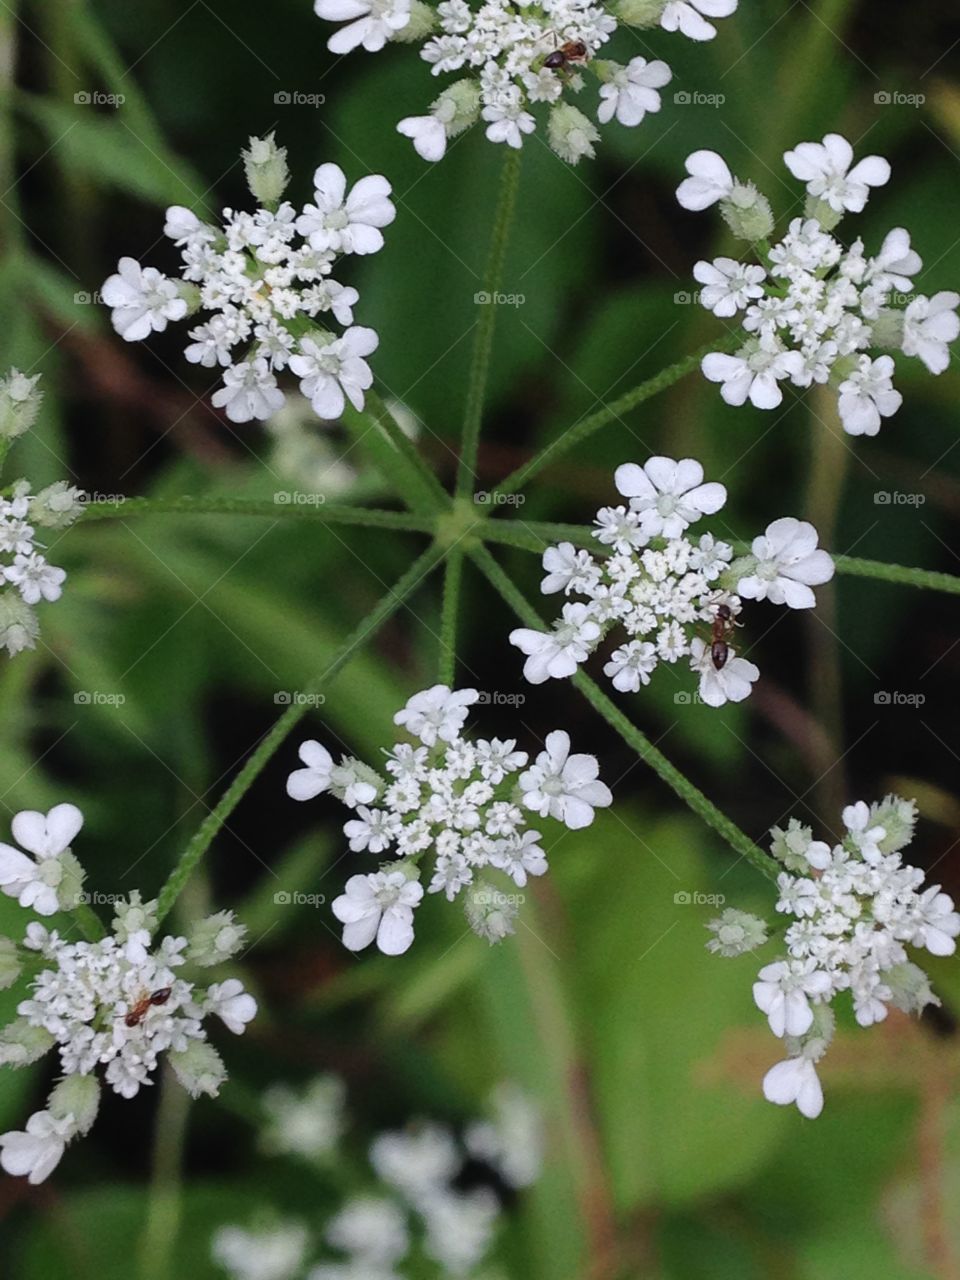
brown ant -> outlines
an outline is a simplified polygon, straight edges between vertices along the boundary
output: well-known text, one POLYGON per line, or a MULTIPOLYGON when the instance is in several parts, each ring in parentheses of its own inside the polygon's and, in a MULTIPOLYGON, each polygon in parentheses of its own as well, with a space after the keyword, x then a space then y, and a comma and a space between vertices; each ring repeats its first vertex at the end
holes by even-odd
POLYGON ((715 613, 711 625, 711 659, 716 670, 720 672, 725 666, 729 657, 729 641, 735 627, 739 625, 736 621, 729 605, 725 603, 721 603, 716 606, 715 613))
POLYGON ((137 1003, 127 1014, 124 1019, 126 1027, 133 1028, 140 1024, 151 1006, 164 1006, 171 997, 171 987, 159 989, 141 998, 137 1003))
POLYGON ((587 47, 584 42, 577 40, 572 40, 566 42, 558 48, 546 56, 543 64, 546 68, 559 71, 566 70, 569 66, 584 63, 588 60, 589 55, 587 47))

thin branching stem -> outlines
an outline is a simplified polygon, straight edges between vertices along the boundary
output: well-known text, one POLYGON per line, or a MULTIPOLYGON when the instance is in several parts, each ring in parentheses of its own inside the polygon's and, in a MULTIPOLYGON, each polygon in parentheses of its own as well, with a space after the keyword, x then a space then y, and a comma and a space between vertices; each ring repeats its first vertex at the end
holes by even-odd
MULTIPOLYGON (((198 864, 239 803, 291 731, 307 712, 310 698, 306 697, 288 707, 258 744, 228 788, 194 834, 160 892, 158 904, 158 915, 161 922, 171 909, 198 864)), ((309 695, 325 691, 336 676, 397 610, 444 557, 446 549, 436 544, 432 545, 417 559, 343 643, 323 671, 307 688, 309 695)))
POLYGON ((482 305, 476 329, 468 378, 462 437, 456 484, 456 494, 463 497, 470 492, 475 476, 483 411, 493 344, 497 310, 496 298, 502 287, 505 258, 516 205, 520 171, 520 150, 507 149, 502 172, 488 259, 483 279, 483 290, 487 298, 486 304, 482 305))

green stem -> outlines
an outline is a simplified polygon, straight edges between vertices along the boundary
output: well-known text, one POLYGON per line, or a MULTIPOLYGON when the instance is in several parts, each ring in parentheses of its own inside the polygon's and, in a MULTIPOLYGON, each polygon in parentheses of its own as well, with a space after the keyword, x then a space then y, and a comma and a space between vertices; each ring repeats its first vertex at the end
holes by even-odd
POLYGON ((946 573, 887 563, 843 555, 834 555, 834 561, 838 573, 862 577, 921 588, 925 588, 949 594, 960 594, 960 577, 946 573))
POLYGON ((456 668, 457 627, 464 554, 462 548, 453 546, 446 559, 439 644, 440 653, 439 662, 438 682, 453 688, 456 668))
MULTIPOLYGON (((775 881, 779 870, 775 861, 759 849, 751 839, 724 814, 657 749, 644 733, 633 724, 590 678, 581 671, 573 679, 574 684, 603 718, 703 821, 720 835, 730 847, 768 878, 775 881)), ((477 565, 525 625, 540 630, 544 629, 544 622, 485 547, 472 550, 471 555, 477 565)))
POLYGON ((474 341, 468 378, 461 446, 456 481, 456 494, 464 497, 470 492, 475 477, 484 402, 489 374, 497 311, 496 295, 501 291, 506 254, 518 194, 520 169, 520 150, 508 149, 503 165, 489 253, 483 279, 483 288, 488 300, 481 308, 474 341))
POLYGON ((180 1085, 168 1064, 164 1064, 161 1082, 159 1106, 155 1124, 152 1176, 147 1218, 141 1242, 140 1273, 142 1280, 169 1280, 173 1255, 180 1227, 182 1213, 181 1168, 190 1102, 189 1096, 180 1085))
POLYGON ((517 492, 537 473, 598 430, 621 417, 648 399, 678 382, 689 373, 698 368, 703 357, 712 351, 733 351, 743 340, 743 333, 737 332, 709 342, 674 364, 667 367, 601 409, 574 424, 532 458, 514 471, 499 484, 490 497, 493 502, 496 496, 517 492))
POLYGON ((401 429, 387 406, 373 390, 366 392, 365 409, 361 414, 348 405, 343 415, 343 423, 357 444, 369 457, 383 477, 411 510, 425 513, 446 509, 449 505, 449 496, 407 435, 401 429))
MULTIPOLYGON (((307 712, 310 700, 308 696, 289 707, 267 733, 191 839, 160 892, 158 902, 159 921, 163 920, 174 904, 193 871, 227 820, 290 732, 307 712)), ((306 692, 312 694, 324 691, 356 653, 379 629, 444 557, 446 549, 433 543, 412 565, 343 643, 320 676, 308 685, 306 692)))
POLYGON ((97 942, 105 936, 105 931, 102 921, 96 912, 87 903, 81 903, 72 909, 72 914, 85 939, 91 942, 97 942))
POLYGON ((111 519, 124 519, 133 515, 172 513, 189 515, 226 514, 277 519, 290 519, 332 524, 336 523, 426 533, 433 533, 436 522, 433 517, 409 512, 398 512, 326 502, 310 503, 281 502, 239 498, 194 496, 187 495, 174 498, 133 497, 88 505, 82 516, 83 522, 111 519))

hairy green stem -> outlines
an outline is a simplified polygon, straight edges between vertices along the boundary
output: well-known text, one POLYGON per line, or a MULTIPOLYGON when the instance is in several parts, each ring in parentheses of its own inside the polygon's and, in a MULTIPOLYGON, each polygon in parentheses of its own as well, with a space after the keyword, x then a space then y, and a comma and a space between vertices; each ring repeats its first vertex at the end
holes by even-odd
POLYGON ((446 509, 449 505, 449 497, 435 475, 409 438, 400 428, 389 408, 372 389, 366 393, 364 413, 359 412, 347 405, 342 420, 351 436, 409 509, 423 513, 446 509))
POLYGON ((159 1107, 155 1125, 153 1167, 147 1218, 140 1244, 140 1280, 170 1280, 173 1256, 182 1216, 182 1161, 190 1104, 189 1096, 179 1083, 169 1065, 165 1063, 161 1079, 159 1107))
POLYGON ((505 478, 491 494, 491 502, 498 496, 513 493, 524 487, 531 478, 593 433, 621 417, 648 399, 678 382, 688 374, 698 368, 703 357, 712 351, 733 351, 744 339, 740 331, 710 341, 679 361, 669 366, 597 411, 569 427, 538 453, 505 478))
POLYGON ((456 665, 457 628, 464 555, 461 547, 453 546, 448 554, 445 567, 439 646, 438 682, 454 688, 456 665))
POLYGON ((189 515, 226 514, 276 519, 297 519, 312 522, 385 528, 411 532, 434 533, 436 518, 411 512, 396 512, 337 503, 317 502, 296 502, 288 492, 283 502, 227 497, 186 496, 171 498, 132 497, 108 502, 96 502, 86 507, 81 518, 83 522, 111 519, 122 519, 135 515, 172 513, 189 515))
MULTIPOLYGON (((603 718, 637 753, 680 798, 737 853, 768 878, 775 881, 779 870, 775 861, 767 855, 734 823, 724 814, 679 770, 675 767, 590 678, 581 671, 573 678, 573 683, 603 718)), ((477 565, 525 625, 540 630, 545 628, 541 618, 485 547, 473 549, 471 555, 477 565)))
POLYGON ((516 205, 520 171, 520 150, 508 149, 504 160, 488 259, 483 279, 483 288, 488 300, 481 308, 476 330, 468 378, 461 445, 456 482, 456 494, 463 497, 470 492, 475 476, 485 395, 488 381, 497 312, 496 295, 501 291, 506 253, 516 205))
MULTIPOLYGON (((232 813, 293 728, 307 713, 310 700, 309 696, 287 708, 263 738, 225 792, 194 834, 160 892, 158 902, 158 914, 161 921, 165 918, 203 856, 232 813)), ((308 695, 324 691, 355 654, 379 629, 444 557, 445 549, 434 543, 420 556, 342 644, 324 670, 307 688, 308 695)))

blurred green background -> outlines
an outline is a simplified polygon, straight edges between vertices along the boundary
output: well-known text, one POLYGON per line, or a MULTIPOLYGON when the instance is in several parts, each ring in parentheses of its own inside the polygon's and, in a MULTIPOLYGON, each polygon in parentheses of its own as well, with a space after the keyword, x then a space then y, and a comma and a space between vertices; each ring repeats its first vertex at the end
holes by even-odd
MULTIPOLYGON (((763 1103, 759 1082, 778 1051, 750 1000, 756 960, 714 960, 702 949, 711 908, 674 899, 701 892, 768 912, 769 889, 687 814, 568 686, 524 688, 506 613, 471 572, 466 575, 460 681, 527 698, 518 715, 486 707, 477 723, 531 747, 557 724, 599 757, 617 804, 588 831, 562 837, 516 938, 490 951, 444 903, 426 903, 413 950, 400 961, 343 951, 326 909, 275 907, 277 889, 335 894, 344 877, 336 802, 294 806, 282 792, 300 736, 281 750, 218 838, 182 907, 233 906, 249 920, 255 944, 244 961, 264 1014, 244 1039, 224 1046, 232 1084, 189 1116, 181 1220, 155 1254, 141 1245, 151 1197, 166 1186, 156 1095, 106 1100, 97 1126, 42 1188, 0 1182, 0 1274, 31 1280, 207 1279, 209 1232, 257 1204, 322 1210, 321 1192, 259 1158, 239 1101, 271 1081, 339 1071, 369 1132, 421 1113, 457 1123, 473 1115, 493 1082, 512 1077, 541 1099, 552 1136, 548 1174, 514 1209, 504 1254, 508 1276, 545 1280, 845 1279, 960 1276, 960 1114, 956 1101, 960 980, 952 963, 932 965, 944 1007, 918 1027, 898 1019, 868 1032, 845 1025, 825 1065, 826 1111, 814 1124, 763 1103)), ((382 335, 374 366, 383 391, 420 418, 420 448, 450 481, 501 154, 474 129, 432 168, 393 129, 399 117, 424 111, 438 89, 412 47, 336 60, 308 0, 9 1, 0 7, 0 327, 4 365, 45 374, 43 425, 15 451, 10 471, 39 485, 64 477, 101 494, 235 493, 264 499, 304 478, 304 448, 321 450, 319 486, 391 502, 388 480, 332 467, 346 445, 326 427, 284 449, 261 427, 232 428, 208 406, 209 375, 182 360, 182 329, 129 348, 113 335, 95 293, 122 253, 173 271, 175 253, 160 235, 165 204, 217 207, 247 202, 238 156, 249 135, 274 129, 290 155, 293 201, 309 199, 312 168, 325 161, 391 178, 399 210, 382 255, 350 266, 360 320, 382 335), (317 107, 283 102, 295 94, 324 96, 317 107), (123 94, 115 109, 82 97, 123 94)), ((747 0, 706 47, 660 32, 618 34, 619 56, 662 56, 675 70, 661 114, 634 130, 605 126, 597 160, 570 170, 536 136, 527 142, 504 289, 525 299, 500 313, 479 473, 490 485, 569 424, 723 330, 689 301, 694 261, 725 249, 718 217, 682 213, 672 195, 690 150, 713 146, 791 216, 802 194, 779 162, 784 148, 834 129, 893 161, 894 178, 840 234, 877 246, 888 228, 906 224, 924 260, 923 292, 958 286, 960 79, 948 5, 906 6, 887 0, 747 0)), ((155 517, 76 528, 58 541, 53 559, 70 571, 62 601, 42 609, 43 645, 0 667, 1 817, 71 799, 88 815, 77 850, 97 891, 154 895, 189 836, 279 711, 278 695, 302 688, 423 543, 418 537, 257 520, 155 517)), ((898 788, 919 798, 924 819, 911 853, 958 896, 957 604, 909 588, 841 578, 812 619, 754 610, 749 647, 764 676, 747 705, 718 712, 676 703, 669 675, 624 706, 660 747, 756 840, 788 814, 833 831, 841 803, 898 788), (878 704, 884 690, 924 696, 921 707, 878 704)), ((535 482, 520 515, 583 522, 612 497, 612 467, 657 452, 695 456, 728 487, 727 531, 748 538, 783 513, 812 518, 832 550, 958 573, 957 360, 939 380, 905 359, 896 377, 906 402, 875 441, 843 437, 827 398, 788 396, 778 413, 730 409, 695 375, 601 433, 535 482), (922 494, 923 503, 877 503, 881 492, 922 494)), ((400 703, 434 678, 440 594, 434 578, 346 670, 303 733, 376 759, 400 703)), ((49 1082, 41 1070, 0 1076, 0 1124, 19 1128, 49 1082)), ((535 556, 497 552, 533 596, 539 575, 535 556)), ((3 899, 0 930, 18 928, 20 909, 3 899)))

